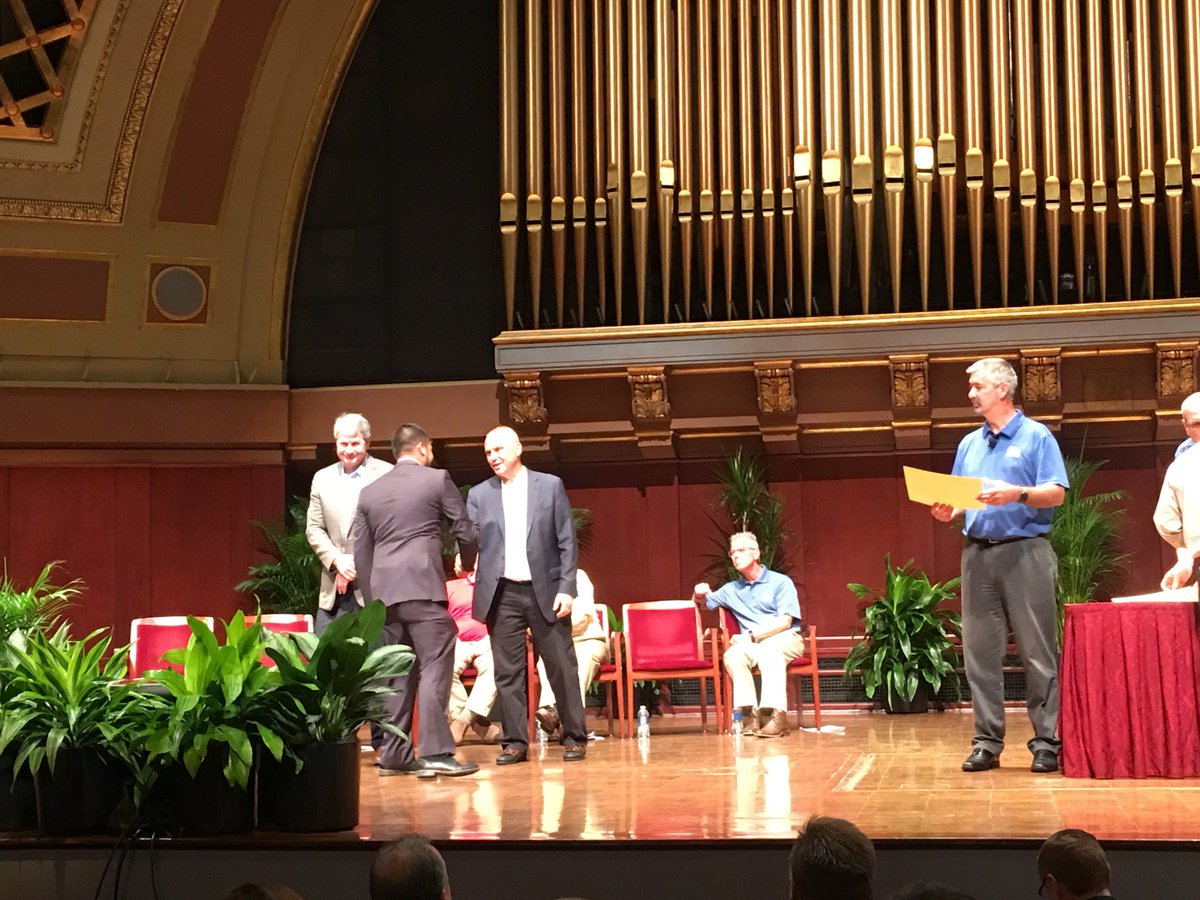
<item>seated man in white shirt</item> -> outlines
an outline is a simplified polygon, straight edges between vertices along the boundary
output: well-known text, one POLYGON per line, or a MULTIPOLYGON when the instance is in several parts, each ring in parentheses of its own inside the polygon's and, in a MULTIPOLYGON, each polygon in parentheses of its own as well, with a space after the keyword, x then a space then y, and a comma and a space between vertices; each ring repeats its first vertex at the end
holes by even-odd
MULTIPOLYGON (((579 685, 581 700, 586 697, 586 692, 598 673, 601 665, 609 660, 610 651, 605 629, 597 619, 593 584, 584 570, 577 569, 577 595, 571 611, 571 623, 574 646, 578 664, 579 685)), ((543 663, 539 657, 537 665, 541 688, 536 717, 540 728, 548 735, 552 735, 558 730, 560 723, 556 705, 556 699, 543 663)))

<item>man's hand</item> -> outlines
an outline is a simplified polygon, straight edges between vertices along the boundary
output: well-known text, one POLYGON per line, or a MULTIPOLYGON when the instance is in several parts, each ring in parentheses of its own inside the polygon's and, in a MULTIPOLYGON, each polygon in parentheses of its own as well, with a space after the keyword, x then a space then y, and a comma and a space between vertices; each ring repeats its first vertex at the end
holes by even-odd
POLYGON ((350 580, 341 574, 339 572, 335 577, 335 589, 337 594, 344 594, 348 593, 349 589, 350 580))
POLYGON ((569 616, 571 613, 573 602, 571 595, 564 593, 557 593, 553 605, 553 610, 559 619, 569 616))
POLYGON ((1018 502, 1022 491, 1020 487, 1001 481, 985 480, 986 489, 979 494, 976 499, 989 506, 1000 506, 1018 502))
POLYGON ((1194 558, 1190 550, 1186 548, 1177 548, 1177 562, 1165 574, 1160 584, 1162 590, 1171 590, 1184 587, 1190 580, 1193 572, 1194 564, 1194 558))
POLYGON ((462 566, 460 553, 456 553, 454 558, 453 569, 456 577, 463 577, 466 573, 462 566))
POLYGON ((696 583, 694 587, 693 600, 697 603, 702 603, 712 591, 711 587, 707 582, 696 583))
POLYGON ((931 515, 939 521, 946 523, 953 521, 962 511, 948 504, 935 503, 930 506, 931 515))
POLYGON ((354 558, 352 554, 339 554, 334 561, 334 568, 338 574, 345 577, 348 582, 354 581, 356 577, 354 558))

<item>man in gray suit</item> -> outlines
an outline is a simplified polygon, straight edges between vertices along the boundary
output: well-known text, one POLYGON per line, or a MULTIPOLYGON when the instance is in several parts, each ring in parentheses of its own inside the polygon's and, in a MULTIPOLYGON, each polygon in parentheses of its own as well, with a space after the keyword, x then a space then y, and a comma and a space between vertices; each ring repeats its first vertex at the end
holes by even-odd
POLYGON ((563 731, 564 761, 584 760, 587 744, 585 716, 578 686, 577 662, 571 630, 571 612, 576 589, 577 551, 573 518, 562 481, 558 477, 526 469, 521 462, 522 447, 515 430, 499 426, 485 437, 485 457, 496 476, 472 488, 467 501, 468 514, 478 527, 480 556, 475 570, 474 617, 487 624, 492 645, 496 681, 504 732, 498 766, 526 761, 528 751, 525 629, 529 628, 536 652, 542 657, 558 702, 563 731))
POLYGON ((392 470, 361 491, 353 531, 355 565, 364 597, 383 600, 387 607, 384 642, 412 646, 416 659, 413 671, 393 682, 397 692, 389 701, 390 722, 406 734, 412 729, 414 700, 420 715, 418 758, 410 741, 388 732, 379 755, 380 775, 415 773, 423 777, 468 775, 479 768, 454 759, 455 745, 446 719, 457 629, 448 611, 442 557, 442 525, 447 523, 456 539, 463 564, 470 564, 476 557, 476 528, 467 516, 461 495, 446 471, 429 468, 433 460, 432 444, 424 429, 407 423, 396 430, 392 443, 397 463, 392 470))
POLYGON ((338 462, 319 470, 313 477, 306 524, 306 538, 322 564, 319 600, 315 629, 319 636, 335 618, 357 610, 364 602, 356 583, 354 560, 350 535, 360 490, 391 469, 391 464, 368 454, 371 435, 371 424, 360 414, 347 412, 338 416, 333 425, 333 435, 338 462))

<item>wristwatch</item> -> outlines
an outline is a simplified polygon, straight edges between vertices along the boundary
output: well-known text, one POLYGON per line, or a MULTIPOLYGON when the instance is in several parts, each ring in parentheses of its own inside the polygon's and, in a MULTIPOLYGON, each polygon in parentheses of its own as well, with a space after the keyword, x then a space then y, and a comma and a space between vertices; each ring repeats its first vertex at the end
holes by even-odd
POLYGON ((1027 502, 1030 494, 1030 490, 1026 488, 1021 490, 1019 498, 1019 502, 1023 504, 1027 502))

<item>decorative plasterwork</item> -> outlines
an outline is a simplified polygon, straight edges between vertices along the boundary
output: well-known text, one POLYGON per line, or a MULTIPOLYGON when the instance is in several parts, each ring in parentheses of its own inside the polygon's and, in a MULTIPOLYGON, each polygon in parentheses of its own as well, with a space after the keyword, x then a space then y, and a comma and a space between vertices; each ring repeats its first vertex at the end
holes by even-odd
POLYGON ((522 372, 505 375, 505 384, 509 400, 509 418, 514 425, 545 425, 548 421, 548 413, 544 404, 543 385, 538 372, 522 372))
POLYGON ((1026 403, 1050 402, 1058 402, 1061 398, 1060 378, 1061 372, 1061 348, 1048 348, 1021 352, 1021 396, 1026 403))
POLYGON ((796 409, 796 401, 794 389, 794 369, 791 360, 776 360, 755 362, 755 373, 758 389, 758 403, 759 413, 763 415, 792 414, 796 409))
POLYGON ((1196 360, 1198 343, 1194 342, 1157 343, 1158 367, 1157 392, 1159 397, 1170 397, 1188 395, 1196 390, 1196 360))
POLYGON ((894 409, 918 408, 930 406, 930 400, 928 386, 928 355, 923 354, 916 355, 890 356, 889 360, 891 375, 891 391, 892 405, 894 409))

